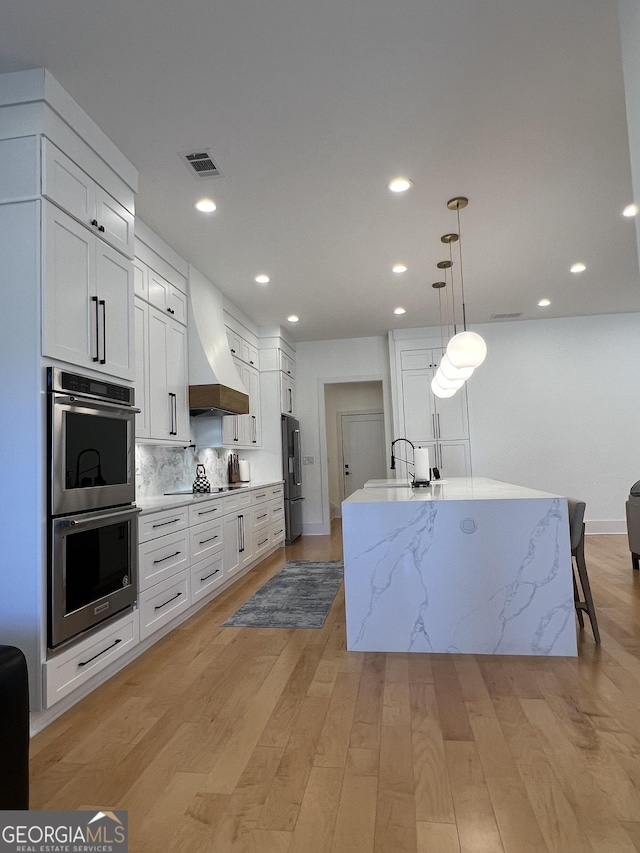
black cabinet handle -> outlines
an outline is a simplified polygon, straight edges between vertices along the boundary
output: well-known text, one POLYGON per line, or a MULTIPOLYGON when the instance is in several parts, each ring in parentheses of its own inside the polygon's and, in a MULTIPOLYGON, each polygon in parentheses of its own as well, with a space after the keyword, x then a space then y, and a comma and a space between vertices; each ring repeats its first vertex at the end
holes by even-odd
POLYGON ((175 310, 169 307, 167 307, 166 311, 172 315, 175 315, 175 310))
POLYGON ((220 569, 216 569, 216 570, 209 574, 210 575, 205 576, 200 579, 201 583, 214 576, 220 572, 220 569))
POLYGON ((100 225, 98 228, 99 231, 101 232, 105 232, 105 230, 104 226, 100 225))
POLYGON ((213 541, 219 538, 217 534, 204 540, 199 541, 199 545, 203 545, 210 541, 213 541))
POLYGON ((100 360, 99 343, 99 301, 97 295, 90 298, 95 304, 95 323, 96 345, 96 355, 92 357, 93 362, 97 362, 100 360))
POLYGON ((92 219, 91 221, 91 225, 95 227, 99 226, 98 225, 98 223, 97 219, 92 219))
POLYGON ((156 528, 179 522, 181 518, 176 518, 161 523, 157 523, 152 525, 152 528, 156 528))
POLYGON ((106 364, 106 300, 98 300, 103 309, 103 320, 102 324, 103 338, 103 356, 100 360, 100 364, 106 364))
POLYGON ((113 643, 100 652, 95 655, 89 659, 78 663, 78 666, 81 667, 85 666, 117 645, 121 642, 121 639, 116 639, 113 643))
POLYGON ((158 610, 163 608, 176 599, 182 595, 182 594, 183 593, 179 592, 178 593, 168 600, 162 604, 154 607, 154 610, 158 610))
POLYGON ((180 555, 181 551, 179 551, 162 558, 153 561, 153 565, 158 564, 167 560, 171 559, 176 556, 180 555))
POLYGON ((234 354, 236 353, 236 350, 232 348, 231 349, 231 353, 234 354))

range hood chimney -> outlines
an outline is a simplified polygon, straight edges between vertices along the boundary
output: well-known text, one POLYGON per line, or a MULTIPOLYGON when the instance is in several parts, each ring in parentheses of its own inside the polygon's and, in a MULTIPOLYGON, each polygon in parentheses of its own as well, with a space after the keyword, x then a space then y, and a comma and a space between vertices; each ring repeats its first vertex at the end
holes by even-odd
POLYGON ((189 338, 189 406, 191 415, 249 414, 249 399, 232 358, 225 330, 222 294, 196 269, 189 264, 188 332, 189 338))

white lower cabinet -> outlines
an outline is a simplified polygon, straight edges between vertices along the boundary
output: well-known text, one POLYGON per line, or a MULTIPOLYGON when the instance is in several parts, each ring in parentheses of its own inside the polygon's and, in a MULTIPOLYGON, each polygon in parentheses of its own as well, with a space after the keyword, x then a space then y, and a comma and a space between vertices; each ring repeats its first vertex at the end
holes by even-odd
POLYGON ((195 602, 210 594, 209 593, 222 584, 225 579, 224 566, 224 552, 220 551, 192 565, 191 570, 191 593, 192 601, 195 602))
POLYGON ((66 650, 44 663, 45 701, 47 708, 51 706, 84 684, 138 644, 140 638, 139 627, 139 612, 134 610, 66 650))
POLYGON ((156 584, 140 594, 140 639, 144 640, 161 627, 175 618, 190 606, 190 573, 188 567, 175 576, 156 584))
POLYGON ((189 533, 186 529, 172 533, 141 543, 139 550, 139 590, 145 591, 155 584, 170 577, 187 568, 190 562, 189 545, 189 533))

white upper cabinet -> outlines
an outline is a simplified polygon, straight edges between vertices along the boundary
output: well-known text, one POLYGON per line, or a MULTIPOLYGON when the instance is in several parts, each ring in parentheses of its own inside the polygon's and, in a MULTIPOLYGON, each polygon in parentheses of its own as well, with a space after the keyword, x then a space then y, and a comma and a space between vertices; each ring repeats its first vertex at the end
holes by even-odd
POLYGON ((88 228, 96 235, 129 258, 133 257, 134 245, 134 215, 102 188, 70 158, 44 137, 42 143, 42 195, 55 203, 88 228))
POLYGON ((43 206, 44 253, 43 312, 43 354, 82 367, 90 368, 125 379, 134 379, 135 346, 134 341, 134 280, 132 262, 101 241, 84 226, 55 206, 45 202, 43 206))

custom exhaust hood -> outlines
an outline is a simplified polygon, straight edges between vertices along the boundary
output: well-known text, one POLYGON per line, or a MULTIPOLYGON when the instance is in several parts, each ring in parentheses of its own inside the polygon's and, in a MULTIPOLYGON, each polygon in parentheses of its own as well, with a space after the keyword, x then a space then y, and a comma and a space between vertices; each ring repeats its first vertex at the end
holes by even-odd
POLYGON ((189 333, 189 406, 191 415, 249 414, 249 399, 232 358, 228 343, 224 322, 222 294, 196 269, 189 265, 188 329, 189 333))

